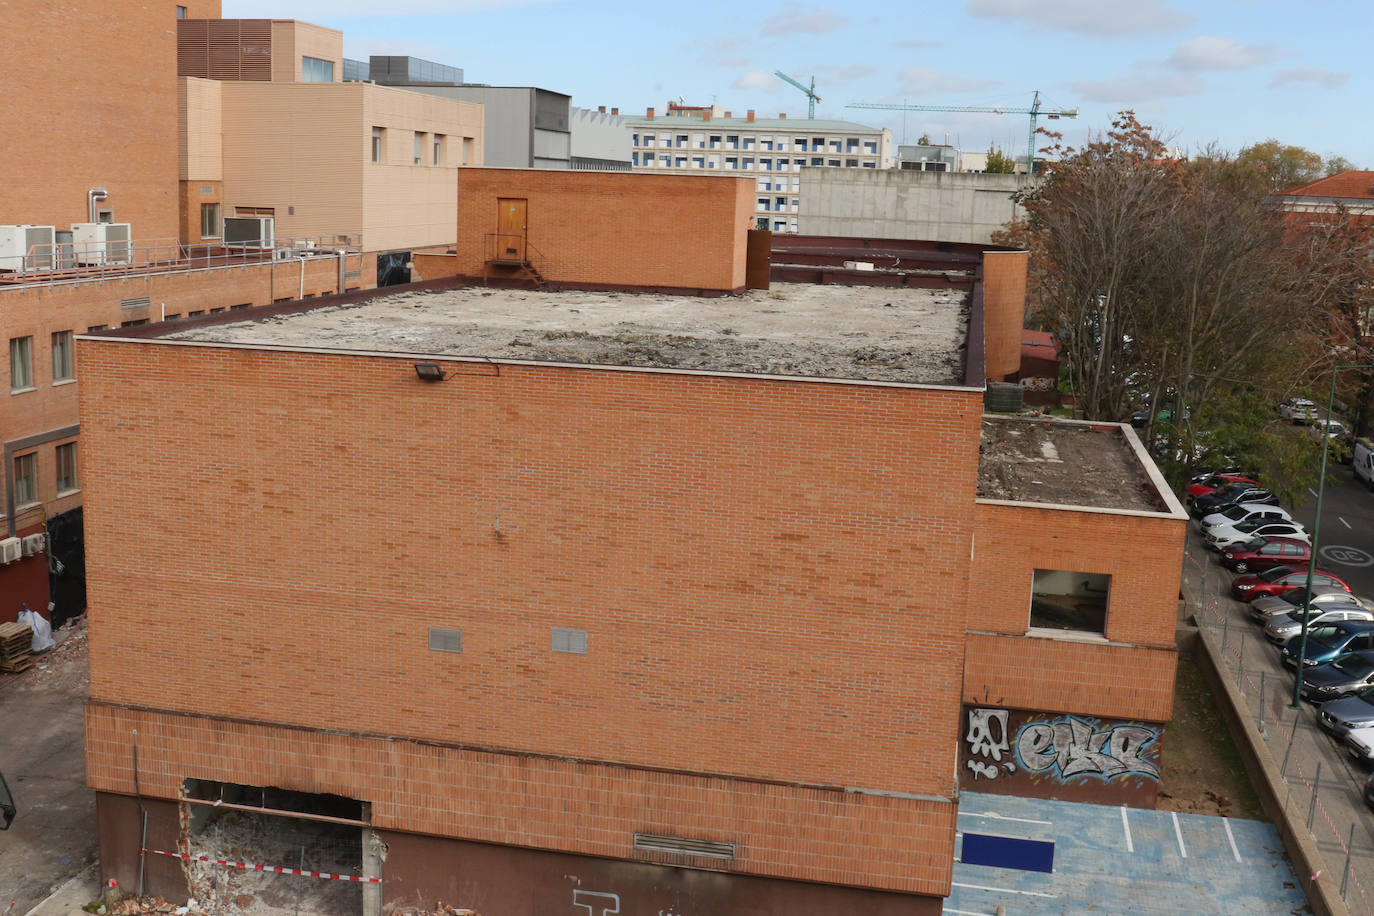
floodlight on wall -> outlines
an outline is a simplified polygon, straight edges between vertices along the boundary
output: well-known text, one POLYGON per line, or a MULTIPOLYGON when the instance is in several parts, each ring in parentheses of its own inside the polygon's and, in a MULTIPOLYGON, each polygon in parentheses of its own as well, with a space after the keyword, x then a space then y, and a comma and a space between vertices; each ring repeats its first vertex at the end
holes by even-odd
POLYGON ((445 380, 447 376, 445 372, 438 364, 429 362, 418 362, 413 365, 419 379, 428 382, 439 382, 445 380))

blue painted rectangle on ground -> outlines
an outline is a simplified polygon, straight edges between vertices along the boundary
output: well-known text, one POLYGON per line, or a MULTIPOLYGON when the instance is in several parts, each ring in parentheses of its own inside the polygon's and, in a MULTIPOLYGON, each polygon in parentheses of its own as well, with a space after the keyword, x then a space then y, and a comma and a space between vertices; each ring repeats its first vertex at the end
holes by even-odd
POLYGON ((990 866, 1048 873, 1053 873, 1055 843, 1051 842, 992 835, 984 835, 965 832, 962 839, 961 863, 965 864, 990 866))

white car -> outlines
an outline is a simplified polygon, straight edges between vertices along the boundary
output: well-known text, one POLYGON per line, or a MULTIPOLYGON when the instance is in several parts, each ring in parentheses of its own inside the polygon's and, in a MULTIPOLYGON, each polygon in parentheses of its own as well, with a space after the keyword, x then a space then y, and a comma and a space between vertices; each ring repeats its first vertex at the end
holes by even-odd
POLYGON ((1292 521, 1290 514, 1280 506, 1261 503, 1240 503, 1228 507, 1222 511, 1209 514, 1198 520, 1198 529, 1205 535, 1211 528, 1248 521, 1292 521))
POLYGON ((1352 757, 1363 762, 1374 762, 1374 727, 1361 727, 1348 730, 1345 734, 1344 742, 1347 750, 1352 757))
MULTIPOLYGON (((1299 609, 1296 617, 1289 614, 1283 614, 1270 618, 1264 629, 1265 638, 1274 645, 1283 647, 1301 632, 1301 610, 1299 609)), ((1374 621, 1374 613, 1358 607, 1349 606, 1325 609, 1313 607, 1308 620, 1309 629, 1322 624, 1348 620, 1374 621)))
POLYGON ((1311 423, 1317 420, 1317 407, 1312 401, 1301 398, 1292 398, 1279 406, 1278 411, 1281 418, 1286 419, 1294 423, 1311 423))
POLYGON ((1203 533, 1206 547, 1219 552, 1232 544, 1243 543, 1255 537, 1283 537, 1296 539, 1311 543, 1311 538, 1302 525, 1296 522, 1282 519, 1257 519, 1215 526, 1205 529, 1203 533))

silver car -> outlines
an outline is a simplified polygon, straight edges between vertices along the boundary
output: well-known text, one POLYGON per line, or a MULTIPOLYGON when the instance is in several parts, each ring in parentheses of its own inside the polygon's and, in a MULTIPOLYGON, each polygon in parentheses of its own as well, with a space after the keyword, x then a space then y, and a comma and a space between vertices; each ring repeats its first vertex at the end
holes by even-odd
MULTIPOLYGON (((1305 589, 1295 589, 1282 596, 1267 596, 1256 599, 1249 604, 1249 612, 1253 619, 1261 623, 1267 623, 1271 618, 1282 615, 1291 615, 1301 609, 1304 603, 1305 589)), ((1331 586, 1314 586, 1309 606, 1323 608, 1340 606, 1360 608, 1370 610, 1370 602, 1339 588, 1331 586)))
MULTIPOLYGON (((1267 640, 1279 647, 1287 645, 1290 640, 1300 634, 1302 623, 1302 609, 1296 609, 1290 614, 1283 614, 1270 618, 1264 629, 1264 634, 1267 640)), ((1352 605, 1327 608, 1314 607, 1309 610, 1307 623, 1309 628, 1322 624, 1346 620, 1374 621, 1374 613, 1352 605)))
POLYGON ((1325 703, 1319 707, 1317 719, 1320 726, 1342 740, 1353 730, 1374 727, 1374 688, 1369 688, 1355 694, 1325 703))

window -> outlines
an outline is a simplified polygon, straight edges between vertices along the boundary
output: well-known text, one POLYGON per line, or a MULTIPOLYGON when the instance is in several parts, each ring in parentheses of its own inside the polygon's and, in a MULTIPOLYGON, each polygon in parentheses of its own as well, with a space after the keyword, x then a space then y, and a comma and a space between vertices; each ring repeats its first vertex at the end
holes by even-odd
POLYGON ((693 156, 691 161, 693 168, 705 168, 705 160, 704 156, 693 156))
POLYGON ((827 161, 827 165, 831 167, 840 167, 841 163, 840 159, 831 159, 827 161))
POLYGON ((731 149, 739 149, 739 139, 738 135, 726 135, 726 146, 731 149))
POLYGON ((769 229, 769 221, 767 217, 756 217, 755 229, 765 231, 769 229))
POLYGON ((687 135, 677 135, 676 140, 676 146, 679 148, 686 148, 689 139, 687 135))
POLYGON ((204 239, 219 238, 221 234, 220 229, 220 203, 202 203, 201 208, 201 237, 204 239))
POLYGON ((694 148, 705 148, 706 143, 704 134, 693 134, 693 144, 694 148))
POLYGON ((575 654, 587 654, 588 635, 586 630, 570 628, 554 627, 551 630, 551 650, 557 652, 575 654))
POLYGON ((460 165, 464 166, 468 165, 471 159, 471 153, 475 139, 464 137, 462 143, 462 155, 460 165))
POLYGON ((433 137, 433 166, 443 166, 444 157, 445 135, 436 133, 433 137))
POLYGON ((1035 569, 1033 577, 1030 618, 1030 628, 1082 631, 1100 634, 1105 634, 1105 622, 1111 577, 1105 574, 1035 569))
POLYGON ((721 135, 711 135, 709 139, 710 148, 715 149, 720 147, 721 143, 721 135))
POLYGON ((429 627, 429 646, 430 650, 457 653, 462 653, 462 631, 457 629, 429 627))
POLYGON ((728 169, 737 169, 739 165, 739 161, 738 157, 725 157, 725 167, 728 169))
POLYGON ((93 333, 106 330, 108 329, 108 325, 104 324, 97 324, 99 325, 88 326, 88 333, 93 333))
POLYGON ((685 168, 687 163, 687 158, 684 156, 678 156, 674 158, 673 166, 679 168, 685 168))
POLYGON ((332 61, 302 56, 302 82, 311 83, 329 83, 334 81, 334 65, 332 61))
POLYGON ((849 168, 854 168, 858 167, 859 163, 858 159, 851 158, 845 160, 845 166, 849 168))
POLYGON ((772 138, 762 138, 760 142, 761 149, 765 151, 773 151, 774 148, 772 138))
POLYGON ((36 457, 35 452, 15 457, 13 464, 14 487, 15 501, 17 508, 38 503, 36 457))
POLYGON ((384 129, 380 127, 373 127, 371 133, 371 161, 374 163, 381 163, 383 154, 384 129))
POLYGON ((76 443, 71 442, 58 445, 55 450, 57 467, 57 493, 61 495, 78 490, 76 443))
POLYGON ((771 158, 764 158, 759 160, 759 165, 763 170, 772 171, 773 161, 771 158))
POLYGON ((754 144, 755 138, 751 136, 744 136, 743 141, 743 148, 747 150, 754 148, 754 144))
POLYGON ((824 166, 824 161, 823 157, 813 157, 811 160, 811 166, 824 166))
POLYGON ((33 388, 32 362, 32 338, 28 336, 10 339, 10 365, 11 387, 12 391, 21 391, 33 388))
POLYGON ((864 152, 868 154, 876 154, 877 150, 877 145, 876 141, 865 141, 863 145, 864 152))
POLYGON ((653 134, 644 135, 642 145, 646 147, 652 147, 656 146, 657 137, 653 134))
POLYGON ((145 318, 141 319, 133 320, 122 322, 120 326, 122 328, 142 326, 149 324, 149 319, 145 318))
POLYGON ((422 132, 414 132, 413 165, 421 165, 425 146, 426 133, 422 132))
POLYGON ((786 225, 785 221, 775 221, 773 224, 773 231, 781 232, 786 230, 786 225))
POLYGON ((52 368, 52 377, 54 382, 74 380, 73 349, 72 330, 52 333, 51 338, 52 368))
MULTIPOLYGON (((771 199, 767 197, 758 197, 756 200, 757 209, 763 211, 769 211, 771 199)), ((767 228, 766 224, 763 228, 767 228)))
POLYGON ((837 138, 829 140, 829 147, 831 152, 839 153, 842 149, 842 141, 837 138))
POLYGON ((640 135, 637 133, 632 133, 632 146, 636 147, 640 146, 640 135))
POLYGON ((665 154, 660 154, 659 159, 659 165, 662 167, 669 167, 671 164, 670 157, 665 154))
POLYGON ((176 19, 186 19, 188 15, 187 7, 183 5, 176 5, 176 19))
POLYGON ((753 169, 754 161, 753 157, 743 157, 741 161, 741 168, 746 169, 753 169))

